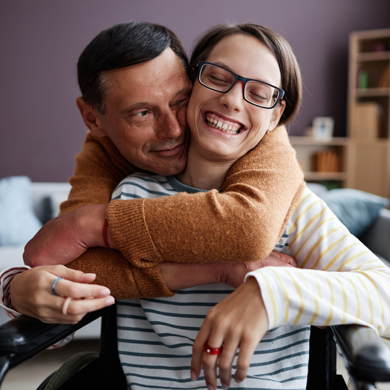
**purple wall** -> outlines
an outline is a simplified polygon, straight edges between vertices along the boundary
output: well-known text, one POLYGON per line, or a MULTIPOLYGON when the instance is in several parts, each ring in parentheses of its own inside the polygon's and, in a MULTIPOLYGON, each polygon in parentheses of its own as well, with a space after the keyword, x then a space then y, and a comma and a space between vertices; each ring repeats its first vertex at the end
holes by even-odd
POLYGON ((79 55, 87 43, 100 31, 116 23, 132 20, 145 20, 166 25, 177 33, 189 51, 192 46, 193 39, 207 28, 215 24, 228 21, 237 22, 249 21, 263 24, 280 32, 289 40, 301 65, 304 82, 304 99, 300 115, 290 127, 290 134, 301 134, 315 116, 334 116, 336 135, 345 135, 348 46, 348 36, 351 31, 385 28, 390 28, 390 1, 386 0, 239 0, 145 0, 141 1, 121 0, 106 1, 90 0, 68 0, 64 1, 42 0, 13 0, 0 2, 0 118, 0 178, 12 175, 28 175, 35 181, 66 181, 72 174, 74 166, 74 156, 80 151, 86 130, 75 105, 75 99, 79 94, 76 79, 75 66, 79 55))

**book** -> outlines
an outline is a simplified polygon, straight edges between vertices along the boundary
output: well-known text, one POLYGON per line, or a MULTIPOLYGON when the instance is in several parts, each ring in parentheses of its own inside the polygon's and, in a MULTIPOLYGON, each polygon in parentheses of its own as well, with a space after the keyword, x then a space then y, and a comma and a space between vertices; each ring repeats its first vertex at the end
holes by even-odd
POLYGON ((389 88, 390 86, 390 65, 387 65, 383 70, 380 78, 378 87, 381 88, 389 88))
POLYGON ((375 102, 362 102, 356 104, 353 109, 352 113, 351 124, 351 132, 350 137, 357 139, 375 139, 379 137, 380 125, 380 116, 381 108, 379 104, 375 102))
POLYGON ((327 149, 327 150, 319 151, 314 154, 314 166, 316 172, 328 172, 326 173, 335 172, 340 172, 340 157, 335 149, 327 149))

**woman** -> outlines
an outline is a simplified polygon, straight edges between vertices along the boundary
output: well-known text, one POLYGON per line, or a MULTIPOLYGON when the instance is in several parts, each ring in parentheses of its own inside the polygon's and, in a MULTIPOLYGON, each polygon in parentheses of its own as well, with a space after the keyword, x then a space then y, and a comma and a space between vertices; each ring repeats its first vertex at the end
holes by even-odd
MULTIPOLYGON (((171 299, 124 301, 118 303, 118 331, 120 356, 125 373, 132 387, 149 386, 156 388, 197 388, 198 382, 190 383, 186 372, 191 352, 191 341, 195 338, 190 378, 198 381, 202 366, 208 390, 217 388, 217 364, 222 387, 230 387, 232 365, 237 367, 235 378, 237 383, 245 382, 234 387, 259 388, 306 388, 308 357, 309 325, 326 326, 335 324, 356 323, 375 327, 383 336, 390 337, 390 317, 386 303, 389 299, 390 271, 342 225, 321 200, 306 188, 275 249, 295 256, 301 269, 268 267, 250 273, 247 282, 234 292, 220 285, 198 287, 179 292, 171 299), (210 311, 196 338, 197 329, 208 310, 224 296, 228 296, 210 311), (238 347, 240 352, 236 363, 234 359, 238 347)), ((298 107, 300 85, 299 70, 289 45, 277 34, 260 26, 246 24, 235 26, 217 26, 204 36, 196 46, 191 62, 194 86, 188 108, 188 124, 192 132, 187 169, 175 178, 156 176, 130 176, 119 185, 113 198, 127 198, 129 193, 147 198, 152 193, 171 194, 177 191, 195 192, 219 188, 230 166, 277 126, 280 120, 288 120, 298 107)))

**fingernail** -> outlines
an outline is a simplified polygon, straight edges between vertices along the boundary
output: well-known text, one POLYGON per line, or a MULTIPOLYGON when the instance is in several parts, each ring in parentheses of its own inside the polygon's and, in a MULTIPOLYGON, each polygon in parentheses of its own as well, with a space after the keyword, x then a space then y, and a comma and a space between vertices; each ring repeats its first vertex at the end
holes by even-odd
POLYGON ((192 380, 196 380, 197 378, 197 376, 195 372, 191 370, 191 378, 192 380))
POLYGON ((212 385, 207 385, 207 389, 210 390, 215 390, 214 386, 212 385))
POLYGON ((90 275, 95 276, 97 275, 94 273, 85 273, 86 276, 92 276, 90 275))
POLYGON ((111 292, 110 291, 108 288, 103 288, 105 289, 100 290, 100 294, 102 297, 110 295, 111 292))
POLYGON ((223 389, 227 389, 229 386, 226 384, 221 382, 221 385, 223 389))
POLYGON ((112 297, 108 297, 110 298, 107 298, 105 302, 106 306, 109 306, 115 303, 115 299, 112 297))

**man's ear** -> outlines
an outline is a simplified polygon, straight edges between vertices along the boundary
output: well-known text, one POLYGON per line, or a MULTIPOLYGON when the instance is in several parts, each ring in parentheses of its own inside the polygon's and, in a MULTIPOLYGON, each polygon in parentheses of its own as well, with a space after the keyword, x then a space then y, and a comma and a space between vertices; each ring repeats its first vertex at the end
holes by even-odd
POLYGON ((281 100, 272 111, 272 117, 270 122, 269 131, 270 131, 274 130, 277 126, 284 111, 286 104, 287 103, 283 100, 281 100))
POLYGON ((101 121, 100 116, 103 114, 98 113, 96 109, 89 104, 84 101, 82 97, 78 97, 76 100, 76 104, 79 110, 85 124, 94 136, 99 137, 103 137, 107 135, 104 130, 101 126, 101 121))

